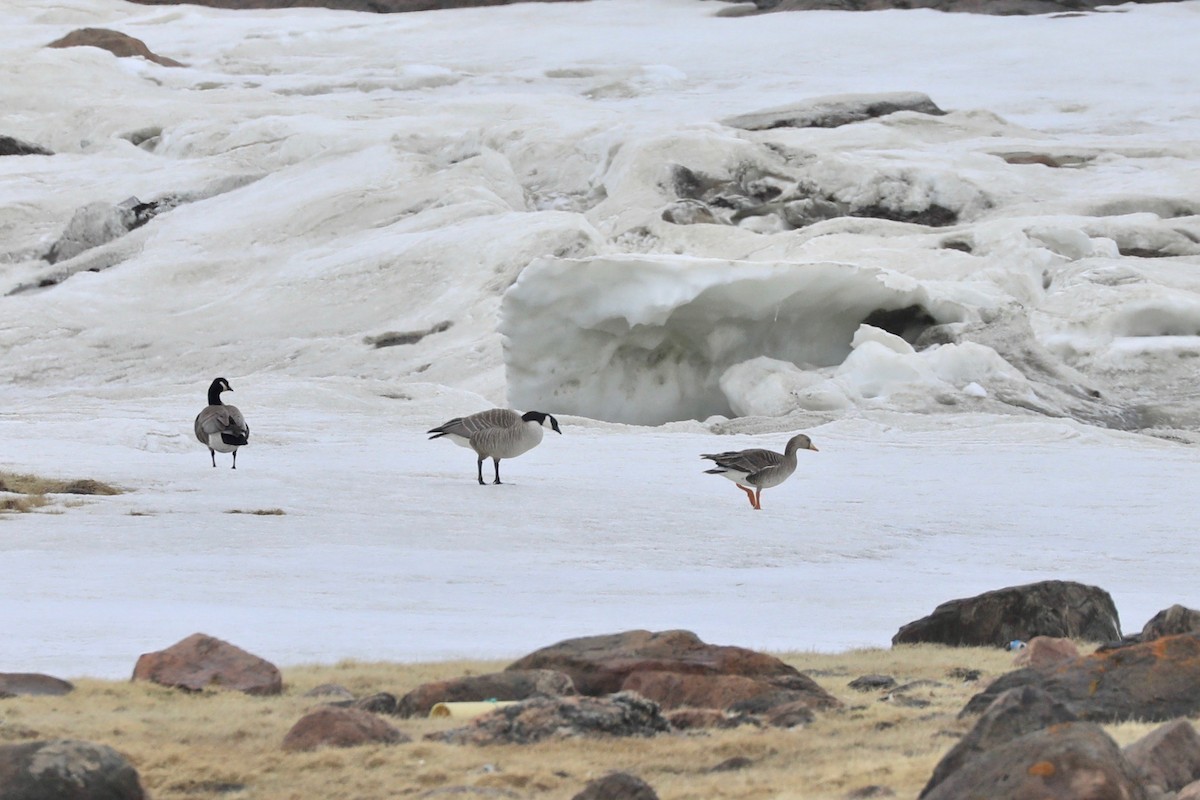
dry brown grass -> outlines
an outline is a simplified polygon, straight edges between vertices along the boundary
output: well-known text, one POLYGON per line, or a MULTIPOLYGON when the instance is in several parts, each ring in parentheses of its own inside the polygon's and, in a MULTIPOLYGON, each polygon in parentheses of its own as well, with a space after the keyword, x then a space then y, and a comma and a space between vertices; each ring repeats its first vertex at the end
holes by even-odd
POLYGON ((54 479, 28 474, 0 471, 0 493, 18 495, 14 497, 0 497, 0 511, 30 512, 48 505, 51 501, 50 495, 114 495, 123 493, 123 490, 106 483, 90 479, 54 479))
POLYGON ((239 509, 234 509, 224 512, 230 514, 244 514, 262 516, 284 516, 286 512, 280 508, 270 508, 268 509, 245 510, 239 509))
MULTIPOLYGON (((64 697, 0 699, 0 742, 65 736, 107 743, 131 758, 155 800, 206 800, 248 798, 259 800, 308 800, 318 797, 370 800, 418 797, 429 791, 457 787, 508 791, 528 800, 568 800, 589 780, 614 770, 630 771, 651 783, 663 800, 833 799, 868 785, 888 786, 901 798, 916 796, 939 759, 972 724, 955 717, 969 697, 1011 666, 1011 654, 1002 651, 921 646, 837 654, 787 654, 784 659, 806 672, 846 704, 840 711, 819 713, 811 725, 790 730, 743 727, 734 730, 664 735, 651 739, 579 739, 520 746, 471 747, 421 741, 424 734, 463 724, 451 719, 390 720, 415 740, 411 744, 285 753, 279 747, 290 726, 319 700, 301 695, 321 683, 339 683, 359 696, 385 690, 399 696, 426 681, 499 670, 505 663, 467 662, 412 665, 350 662, 285 670, 285 694, 266 698, 216 691, 191 695, 145 683, 79 680, 75 692, 64 697), (930 705, 907 705, 880 692, 860 693, 846 686, 853 678, 870 673, 892 674, 900 684, 929 680, 901 694, 930 705), (713 771, 718 764, 735 757, 749 758, 750 766, 735 771, 713 771), (970 683, 950 676, 956 668, 981 670, 981 679, 970 683)), ((1111 729, 1120 743, 1132 742, 1154 726, 1128 724, 1111 729)))

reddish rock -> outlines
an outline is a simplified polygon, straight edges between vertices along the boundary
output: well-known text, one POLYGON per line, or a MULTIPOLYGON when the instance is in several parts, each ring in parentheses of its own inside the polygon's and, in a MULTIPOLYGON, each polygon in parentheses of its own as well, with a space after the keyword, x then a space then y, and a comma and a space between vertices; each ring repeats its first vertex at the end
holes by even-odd
POLYGON ((136 770, 126 758, 106 745, 76 740, 52 740, 0 746, 0 799, 5 800, 143 800, 146 796, 136 770))
POLYGON ((739 702, 772 692, 778 688, 767 682, 738 675, 702 675, 667 672, 634 672, 627 677, 620 687, 620 691, 633 691, 657 703, 665 710, 683 707, 725 709, 739 702))
POLYGON ((181 67, 185 65, 169 58, 155 54, 140 40, 117 31, 100 28, 82 28, 74 31, 46 46, 52 48, 62 48, 82 46, 91 46, 106 50, 119 57, 141 57, 161 65, 171 67, 181 67))
POLYGON ((1162 725, 1141 739, 1124 748, 1124 755, 1143 777, 1145 782, 1166 791, 1178 791, 1200 779, 1200 736, 1188 720, 1180 719, 1162 725))
POLYGON ((1200 800, 1200 781, 1196 781, 1186 786, 1177 793, 1175 800, 1200 800))
POLYGON ((751 724, 757 721, 756 718, 745 715, 730 715, 720 710, 709 708, 680 708, 666 713, 665 716, 673 729, 678 730, 723 729, 732 728, 744 724, 751 724))
POLYGON ((1036 668, 1042 668, 1064 661, 1079 657, 1079 650, 1070 639, 1055 637, 1038 636, 1030 640, 1025 648, 1019 651, 1013 662, 1015 666, 1030 666, 1036 668))
POLYGON ((1061 723, 1076 721, 1077 717, 1073 711, 1044 692, 1033 687, 1023 687, 1008 690, 997 698, 984 712, 973 728, 940 760, 920 796, 924 797, 954 772, 982 753, 1025 735, 1061 723))
POLYGON ((311 751, 323 746, 334 747, 351 747, 368 744, 394 744, 407 742, 411 739, 379 717, 361 709, 327 706, 313 711, 298 720, 285 736, 282 746, 284 750, 294 752, 311 751))
POLYGON ((924 796, 924 800, 1031 800, 1035 798, 1052 798, 1056 800, 1146 800, 1147 796, 1132 765, 1125 760, 1116 744, 1097 724, 1074 722, 1054 725, 1020 737, 975 756, 924 796))
POLYGON ((544 740, 593 735, 622 736, 650 736, 669 731, 670 727, 656 704, 632 693, 620 693, 604 697, 534 698, 503 707, 479 717, 464 727, 426 735, 426 739, 457 744, 528 744, 544 740))
POLYGON ((473 702, 491 700, 522 700, 538 696, 575 696, 576 691, 570 677, 564 673, 552 670, 535 669, 531 670, 516 670, 473 676, 467 676, 423 684, 400 699, 397 713, 405 717, 426 716, 435 704, 442 702, 473 702))
POLYGON ((141 655, 134 668, 133 680, 147 680, 166 686, 193 691, 199 691, 209 688, 231 689, 255 695, 273 695, 282 692, 282 679, 280 671, 272 664, 231 644, 197 632, 165 650, 141 655))
POLYGON ((74 690, 74 686, 70 682, 50 676, 36 673, 0 673, 0 695, 17 696, 23 695, 32 696, 59 696, 67 694, 74 690))
POLYGON ((561 671, 570 676, 580 694, 595 696, 619 691, 626 678, 633 673, 660 671, 684 674, 737 675, 767 679, 801 676, 797 670, 775 657, 740 647, 707 645, 692 632, 680 630, 657 632, 637 630, 627 632, 572 639, 535 651, 509 666, 506 670, 548 669, 561 671))
POLYGON ((1200 714, 1200 634, 1183 634, 1149 642, 1107 649, 1044 669, 1025 668, 1003 675, 969 701, 963 710, 962 715, 982 712, 998 695, 1009 689, 1024 686, 1034 686, 1069 706, 1083 719, 1099 722, 1113 722, 1129 720, 1163 721, 1200 714))

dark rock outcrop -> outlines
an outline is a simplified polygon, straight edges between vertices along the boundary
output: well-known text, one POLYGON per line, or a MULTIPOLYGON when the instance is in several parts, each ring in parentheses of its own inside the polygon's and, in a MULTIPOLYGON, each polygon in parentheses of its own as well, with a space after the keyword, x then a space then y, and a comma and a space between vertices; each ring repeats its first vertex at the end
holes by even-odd
POLYGON ((146 796, 135 768, 124 756, 106 745, 84 741, 61 739, 0 746, 0 800, 143 800, 146 796))
MULTIPOLYGON (((185 3, 204 6, 237 10, 246 9, 274 9, 304 7, 316 7, 377 13, 393 13, 450 9, 512 4, 516 2, 525 2, 531 0, 131 0, 144 5, 177 5, 185 3)), ((579 0, 535 0, 539 2, 559 2, 579 0)))
POLYGON ((255 695, 273 695, 282 692, 282 677, 280 671, 271 663, 229 643, 198 632, 164 650, 141 655, 135 666, 132 680, 147 680, 166 686, 193 691, 199 691, 209 688, 231 689, 255 695))
POLYGON ((703 642, 693 632, 678 630, 661 632, 635 631, 570 639, 539 650, 514 662, 507 670, 549 669, 563 672, 570 676, 580 694, 594 696, 618 692, 627 678, 635 672, 663 672, 704 675, 738 675, 763 679, 803 678, 798 670, 775 657, 740 647, 711 645, 703 642))
POLYGON ((921 794, 922 798, 965 764, 986 751, 1033 732, 1060 723, 1076 721, 1077 717, 1071 709, 1035 687, 1023 687, 1002 693, 986 710, 975 725, 939 762, 921 794))
POLYGON ((180 62, 155 54, 140 40, 118 31, 100 28, 82 28, 48 44, 49 48, 64 48, 82 46, 89 46, 103 49, 119 57, 141 57, 158 64, 170 67, 181 67, 185 65, 180 62))
POLYGON ((656 704, 632 693, 620 693, 604 697, 536 698, 503 707, 477 718, 464 727, 427 735, 426 739, 457 744, 527 744, 549 739, 593 735, 618 736, 653 736, 671 729, 656 704))
POLYGON ((1068 581, 1044 581, 992 591, 974 597, 949 601, 938 606, 931 615, 904 625, 892 639, 892 644, 936 643, 954 646, 1004 646, 1013 640, 1027 641, 1036 636, 1062 637, 1099 642, 1120 640, 1119 616, 1111 596, 1101 588, 1068 581))
POLYGON ((54 155, 51 151, 41 147, 10 136, 0 135, 0 156, 29 155, 54 155))
POLYGON ((982 712, 991 702, 1008 689, 1027 686, 1037 687, 1068 706, 1082 719, 1099 722, 1113 722, 1130 720, 1163 721, 1200 714, 1200 634, 1184 634, 1129 646, 1107 649, 1044 669, 1026 668, 1003 675, 969 701, 962 711, 962 715, 982 712))
POLYGON ((18 696, 22 695, 31 696, 59 696, 67 694, 74 690, 74 685, 67 681, 47 675, 34 673, 0 673, 0 696, 18 696))
POLYGON ((1146 642, 1167 636, 1200 631, 1200 612, 1181 605, 1176 604, 1159 612, 1146 623, 1138 637, 1140 641, 1146 642))
POLYGON ((757 131, 784 127, 805 128, 832 128, 904 111, 940 116, 946 113, 925 94, 918 92, 892 92, 888 93, 835 95, 809 99, 792 105, 743 114, 721 120, 722 124, 739 129, 757 131))
POLYGON ((584 789, 574 796, 571 800, 658 800, 658 795, 652 787, 640 778, 625 772, 614 772, 589 782, 584 789))
POLYGON ((1041 729, 992 748, 973 757, 924 796, 924 800, 1029 800, 1033 798, 1053 798, 1057 800, 1146 800, 1147 796, 1133 767, 1126 761, 1116 743, 1097 725, 1085 722, 1069 722, 1041 729))
POLYGON ((473 676, 469 676, 423 684, 402 697, 399 702, 397 713, 405 717, 426 716, 435 704, 442 702, 471 702, 491 700, 523 700, 538 696, 568 696, 576 694, 574 685, 567 674, 553 670, 534 669, 530 670, 516 670, 473 676))
POLYGON ((286 751, 295 752, 311 751, 323 746, 344 748, 368 744, 395 744, 411 741, 410 737, 398 730, 376 715, 360 709, 328 706, 310 712, 297 721, 285 736, 281 747, 286 751))

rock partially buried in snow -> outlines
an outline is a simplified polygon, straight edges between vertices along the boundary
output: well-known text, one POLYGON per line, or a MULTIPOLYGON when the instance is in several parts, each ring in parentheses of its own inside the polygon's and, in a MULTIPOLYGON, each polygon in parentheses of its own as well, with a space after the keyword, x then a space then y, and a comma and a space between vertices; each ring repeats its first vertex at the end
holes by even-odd
POLYGON ((109 51, 118 57, 141 57, 158 64, 170 67, 181 67, 185 65, 173 59, 155 54, 140 40, 118 31, 100 28, 82 28, 46 45, 51 48, 62 48, 82 46, 95 47, 109 51))
POLYGON ((919 92, 893 92, 889 93, 835 95, 816 98, 787 106, 739 115, 721 120, 725 125, 746 130, 766 130, 784 127, 810 127, 831 128, 903 111, 935 115, 946 114, 926 95, 919 92))
POLYGON ((273 695, 282 692, 282 679, 280 671, 271 663, 229 643, 198 632, 162 651, 144 654, 138 658, 132 680, 147 680, 166 686, 195 691, 213 688, 231 689, 257 695, 273 695))

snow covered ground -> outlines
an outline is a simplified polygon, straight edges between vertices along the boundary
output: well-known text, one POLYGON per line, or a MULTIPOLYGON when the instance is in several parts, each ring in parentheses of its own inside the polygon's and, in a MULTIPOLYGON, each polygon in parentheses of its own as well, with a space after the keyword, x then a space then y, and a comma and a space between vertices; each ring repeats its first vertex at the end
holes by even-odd
POLYGON ((0 158, 0 469, 109 480, 130 491, 0 518, 4 670, 124 677, 138 655, 203 630, 284 665, 316 661, 515 656, 565 637, 631 628, 690 628, 709 641, 777 650, 885 645, 897 628, 947 599, 1048 577, 1084 581, 1111 591, 1129 631, 1172 602, 1198 606, 1190 560, 1200 417, 1193 377, 1200 341, 1200 97, 1194 91, 1196 2, 1135 6, 1073 18, 997 18, 927 12, 801 13, 730 19, 700 0, 603 0, 380 16, 318 10, 235 12, 90 0, 15 0, 0 10, 0 132, 53 149, 57 155, 0 158), (952 208, 958 220, 941 228, 855 216, 795 229, 772 210, 690 226, 662 219, 678 197, 680 166, 719 185, 814 186, 843 204, 952 208), (422 434, 452 416, 507 403, 557 414, 564 432, 502 467, 507 486, 477 486, 471 453, 422 434), (921 90, 950 114, 903 114, 835 129, 741 132, 719 120, 824 95, 921 90), (700 452, 782 444, 801 429, 820 447, 755 513, 730 483, 704 473, 700 452), (253 431, 236 471, 212 468, 189 428, 215 376, 227 376, 253 431), (69 226, 112 220, 125 199, 173 199, 149 224, 52 265, 44 257, 69 226), (172 69, 87 48, 45 50, 41 45, 83 26, 116 28, 189 66, 172 69), (912 305, 929 314, 909 337, 860 326, 868 315, 912 305), (365 339, 410 331, 412 343, 375 349, 365 339), (1032 151, 1076 166, 1009 163, 1032 151))

